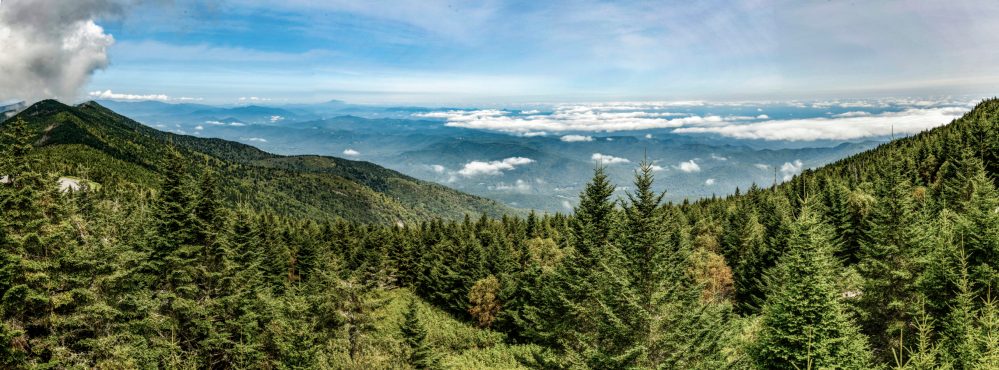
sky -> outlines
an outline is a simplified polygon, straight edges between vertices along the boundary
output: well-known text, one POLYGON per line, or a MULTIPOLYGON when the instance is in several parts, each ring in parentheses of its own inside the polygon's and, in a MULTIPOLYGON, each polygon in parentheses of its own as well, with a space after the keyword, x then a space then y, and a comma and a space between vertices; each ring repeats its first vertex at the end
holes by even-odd
POLYGON ((900 96, 994 95, 999 78, 999 6, 999 1, 900 1, 709 1, 484 1, 394 0, 366 1, 328 0, 1 0, 0 17, 0 98, 80 100, 94 98, 223 104, 318 102, 333 99, 365 104, 405 104, 429 106, 497 106, 543 102, 674 101, 700 100, 721 101, 853 98, 900 96))

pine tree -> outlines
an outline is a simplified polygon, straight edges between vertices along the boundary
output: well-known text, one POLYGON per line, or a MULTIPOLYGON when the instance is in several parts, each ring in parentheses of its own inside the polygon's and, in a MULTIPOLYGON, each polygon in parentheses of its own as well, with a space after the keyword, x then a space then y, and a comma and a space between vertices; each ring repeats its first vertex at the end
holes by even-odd
POLYGON ((46 332, 48 326, 45 316, 51 307, 47 288, 49 284, 47 270, 50 262, 48 258, 52 252, 45 229, 49 222, 42 200, 47 194, 45 177, 34 169, 37 161, 31 156, 33 135, 24 121, 19 117, 4 129, 2 140, 4 147, 2 153, 4 159, 0 171, 5 180, 0 185, 0 262, 0 316, 3 320, 0 326, 0 339, 6 340, 0 347, 0 364, 10 365, 21 364, 31 355, 30 362, 37 363, 40 356, 45 355, 45 346, 38 342, 46 332))
POLYGON ((744 314, 756 313, 765 301, 765 286, 763 279, 765 270, 776 258, 775 253, 765 241, 765 230, 763 225, 759 223, 755 212, 748 212, 747 220, 738 234, 739 246, 741 252, 739 264, 734 269, 733 274, 737 312, 744 314))
POLYGON ((806 200, 797 221, 792 225, 787 252, 781 259, 772 279, 773 283, 762 311, 762 326, 758 339, 751 352, 758 367, 773 369, 793 369, 834 367, 849 368, 866 368, 869 364, 869 354, 866 342, 845 312, 845 307, 835 286, 836 269, 829 227, 821 223, 814 211, 809 209, 812 201, 806 200))
MULTIPOLYGON (((884 360, 888 360, 887 349, 894 346, 891 342, 897 338, 899 331, 911 329, 910 304, 915 294, 914 285, 917 273, 916 254, 921 248, 921 224, 917 218, 912 202, 910 184, 893 170, 887 170, 878 186, 879 197, 868 220, 867 231, 868 238, 861 243, 860 262, 856 267, 859 274, 864 278, 862 291, 856 304, 861 308, 860 322, 864 332, 871 340, 874 348, 883 350, 876 354, 884 360)), ((910 331, 904 334, 910 336, 914 333, 910 331)))
POLYGON ((176 149, 171 149, 167 160, 163 183, 154 205, 153 225, 146 236, 146 258, 141 267, 150 290, 154 292, 152 299, 153 310, 142 323, 145 327, 163 367, 182 367, 198 361, 197 353, 198 343, 205 338, 205 307, 198 302, 200 290, 197 284, 199 273, 198 259, 203 248, 194 238, 196 220, 192 212, 194 203, 188 187, 189 179, 183 157, 176 149))
POLYGON ((404 317, 404 322, 400 329, 407 348, 407 353, 405 357, 408 363, 416 369, 433 369, 438 367, 435 355, 427 340, 427 335, 426 330, 419 319, 418 302, 414 299, 410 301, 404 317))

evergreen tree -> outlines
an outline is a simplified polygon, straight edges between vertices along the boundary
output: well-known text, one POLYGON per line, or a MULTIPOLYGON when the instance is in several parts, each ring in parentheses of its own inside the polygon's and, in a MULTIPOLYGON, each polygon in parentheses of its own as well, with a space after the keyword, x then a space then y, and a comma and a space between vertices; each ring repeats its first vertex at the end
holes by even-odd
POLYGON ((753 346, 752 355, 758 367, 773 369, 794 369, 836 367, 847 368, 864 368, 869 366, 869 354, 866 342, 847 315, 835 283, 837 275, 829 228, 820 222, 815 212, 808 208, 812 201, 806 201, 805 207, 791 228, 787 254, 782 257, 772 279, 773 283, 762 311, 762 326, 757 343, 753 346))
POLYGON ((419 319, 418 305, 416 300, 411 300, 404 317, 404 322, 400 329, 407 348, 407 353, 405 357, 409 365, 417 369, 432 369, 437 368, 437 361, 432 349, 428 343, 426 330, 419 319))
POLYGON ((913 286, 918 273, 915 253, 922 250, 920 232, 922 224, 916 215, 912 202, 910 185, 893 170, 888 170, 879 184, 879 197, 868 220, 867 230, 868 238, 861 244, 860 261, 856 268, 863 279, 863 288, 857 303, 861 310, 860 322, 864 332, 871 340, 875 348, 882 350, 875 354, 887 362, 888 356, 887 349, 906 344, 893 344, 901 330, 908 331, 905 335, 913 336, 911 331, 910 306, 915 293, 913 286))

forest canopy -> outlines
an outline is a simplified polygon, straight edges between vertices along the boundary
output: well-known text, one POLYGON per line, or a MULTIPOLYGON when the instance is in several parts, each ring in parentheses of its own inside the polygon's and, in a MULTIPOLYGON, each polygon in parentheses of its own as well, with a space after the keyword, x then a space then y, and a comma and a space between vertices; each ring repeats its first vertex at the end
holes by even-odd
POLYGON ((743 189, 730 196, 673 204, 651 189, 656 180, 650 160, 639 165, 627 196, 617 197, 602 168, 597 167, 572 215, 521 215, 483 199, 388 174, 376 166, 355 165, 316 157, 278 157, 236 143, 163 134, 88 102, 75 108, 44 101, 2 124, 0 210, 0 366, 6 368, 694 368, 804 369, 808 368, 999 369, 999 306, 991 290, 999 281, 999 101, 992 98, 954 122, 799 175, 781 185, 743 189), (61 191, 56 180, 63 175, 83 179, 81 190, 61 191), (421 191, 439 195, 426 204, 421 191))

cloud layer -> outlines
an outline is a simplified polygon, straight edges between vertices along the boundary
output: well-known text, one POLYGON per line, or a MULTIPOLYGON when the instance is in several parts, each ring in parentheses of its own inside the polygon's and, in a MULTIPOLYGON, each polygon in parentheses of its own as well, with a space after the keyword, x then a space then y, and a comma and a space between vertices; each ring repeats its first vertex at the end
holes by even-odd
POLYGON ((673 131, 677 133, 709 133, 737 139, 801 141, 828 140, 852 140, 873 137, 889 136, 893 133, 900 135, 908 135, 946 124, 965 113, 968 109, 961 107, 944 107, 942 108, 913 108, 898 112, 888 112, 877 114, 864 114, 854 113, 837 115, 831 118, 816 118, 781 120, 771 120, 760 122, 697 127, 684 127, 673 131))
MULTIPOLYGON (((946 99, 872 99, 868 100, 840 100, 805 102, 742 102, 720 103, 690 102, 648 102, 557 105, 549 113, 525 114, 500 109, 456 110, 413 114, 422 118, 444 119, 447 126, 503 132, 518 135, 534 135, 538 133, 564 133, 559 139, 565 142, 593 141, 594 137, 582 133, 654 130, 668 130, 681 134, 714 134, 737 139, 783 141, 848 140, 889 136, 893 132, 899 135, 908 135, 945 124, 967 111, 970 107, 969 102, 946 99), (709 112, 733 112, 759 106, 782 109, 785 113, 776 118, 770 115, 718 114, 709 112), (815 112, 818 108, 832 111, 824 114, 815 112)), ((643 137, 652 138, 653 134, 645 133, 643 137)))
POLYGON ((197 101, 202 99, 196 98, 184 97, 174 98, 164 94, 132 94, 116 93, 109 89, 102 91, 93 91, 88 94, 89 97, 93 99, 113 100, 124 101, 160 101, 164 102, 177 101, 197 101))
POLYGON ((477 110, 456 110, 414 114, 415 117, 445 119, 448 126, 522 134, 534 132, 607 132, 671 128, 681 127, 687 125, 724 122, 724 118, 715 115, 701 116, 662 111, 669 103, 639 103, 624 105, 614 103, 594 105, 568 105, 555 107, 554 111, 549 114, 515 115, 509 111, 493 109, 477 110))

